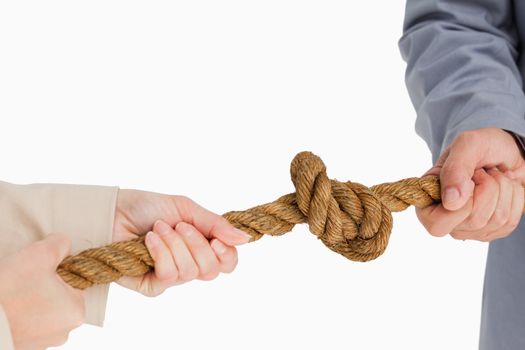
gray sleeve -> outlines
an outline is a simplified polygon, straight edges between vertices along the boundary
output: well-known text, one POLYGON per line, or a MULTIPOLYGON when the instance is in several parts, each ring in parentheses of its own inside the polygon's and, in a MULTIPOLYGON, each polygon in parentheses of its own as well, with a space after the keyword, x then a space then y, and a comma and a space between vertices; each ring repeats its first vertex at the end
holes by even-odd
POLYGON ((522 87, 522 79, 516 63, 519 43, 514 21, 512 2, 508 0, 407 0, 403 34, 399 42, 399 47, 403 58, 407 63, 405 80, 411 100, 417 112, 415 127, 416 133, 425 140, 432 154, 433 163, 460 132, 485 127, 496 127, 513 132, 521 137, 525 137, 525 97, 522 87))

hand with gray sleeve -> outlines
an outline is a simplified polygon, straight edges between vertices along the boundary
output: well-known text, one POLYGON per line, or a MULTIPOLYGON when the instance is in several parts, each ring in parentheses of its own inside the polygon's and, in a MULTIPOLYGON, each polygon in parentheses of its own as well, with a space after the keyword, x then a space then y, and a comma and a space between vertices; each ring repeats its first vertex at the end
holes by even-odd
POLYGON ((406 84, 417 114, 415 130, 426 142, 431 152, 434 166, 426 173, 440 175, 443 203, 417 212, 418 217, 430 233, 437 236, 450 234, 454 238, 490 241, 483 295, 481 330, 479 348, 485 350, 525 349, 525 224, 520 221, 524 204, 525 163, 523 156, 523 142, 525 135, 525 97, 523 86, 525 63, 523 52, 525 41, 525 2, 508 0, 407 0, 403 35, 399 42, 401 53, 407 63, 406 84))

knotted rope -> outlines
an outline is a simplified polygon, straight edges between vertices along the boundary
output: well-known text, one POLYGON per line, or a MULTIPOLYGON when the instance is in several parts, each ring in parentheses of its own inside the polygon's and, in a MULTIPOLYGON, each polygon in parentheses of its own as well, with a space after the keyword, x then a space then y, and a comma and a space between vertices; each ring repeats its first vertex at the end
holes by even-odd
MULTIPOLYGON (((233 211, 222 214, 232 225, 252 235, 252 241, 256 241, 264 235, 278 236, 290 231, 296 224, 308 223, 310 231, 320 239, 327 247, 351 260, 364 262, 374 259, 383 253, 388 243, 393 223, 391 212, 403 211, 411 205, 423 208, 440 201, 440 185, 438 176, 427 176, 420 178, 408 178, 396 182, 379 184, 369 188, 356 182, 342 182, 328 178, 325 165, 319 157, 309 152, 300 152, 291 162, 291 176, 296 192, 285 195, 270 203, 260 205, 244 211, 233 211)), ((57 272, 67 283, 76 288, 84 289, 93 285, 109 283, 123 276, 139 276, 153 269, 154 263, 144 243, 144 235, 136 239, 114 243, 103 247, 86 250, 76 255, 65 258, 57 268, 57 272)))

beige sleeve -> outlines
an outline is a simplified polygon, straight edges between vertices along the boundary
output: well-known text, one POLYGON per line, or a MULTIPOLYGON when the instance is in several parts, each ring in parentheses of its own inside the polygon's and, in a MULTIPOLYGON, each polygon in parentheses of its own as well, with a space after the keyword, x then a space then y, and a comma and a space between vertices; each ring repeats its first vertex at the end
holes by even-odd
POLYGON ((0 349, 5 350, 14 350, 14 347, 11 335, 9 324, 6 316, 1 304, 0 305, 0 349))
MULTIPOLYGON (((69 236, 72 242, 72 255, 86 249, 105 245, 111 243, 114 217, 118 188, 114 187, 81 185, 47 184, 16 185, 0 181, 0 257, 12 253, 33 242, 41 239, 45 236, 52 233, 61 233, 69 236)), ((109 285, 97 285, 86 290, 86 323, 99 326, 103 325, 109 285)))

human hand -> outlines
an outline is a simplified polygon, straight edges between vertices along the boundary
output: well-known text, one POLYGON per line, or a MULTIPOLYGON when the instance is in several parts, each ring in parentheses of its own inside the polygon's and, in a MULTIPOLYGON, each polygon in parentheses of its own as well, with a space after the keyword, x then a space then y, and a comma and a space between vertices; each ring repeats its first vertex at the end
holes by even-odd
POLYGON ((435 164, 425 175, 440 175, 442 202, 422 209, 415 208, 417 216, 429 233, 435 236, 442 236, 449 234, 456 239, 469 239, 483 241, 489 241, 507 236, 516 228, 520 221, 524 205, 524 192, 522 184, 525 180, 525 163, 516 140, 509 132, 496 128, 483 128, 461 133, 446 149, 435 164))
POLYGON ((10 325, 14 345, 17 350, 36 350, 64 344, 67 340, 69 332, 83 323, 85 315, 84 292, 73 288, 64 282, 56 273, 56 269, 59 264, 69 253, 71 244, 68 238, 61 235, 53 234, 40 241, 34 243, 11 255, 4 257, 0 261, 0 303, 3 307, 10 325))
POLYGON ((113 234, 113 242, 132 239, 147 231, 145 243, 155 263, 155 269, 139 277, 124 276, 117 281, 120 285, 137 291, 147 296, 157 296, 169 287, 190 281, 194 279, 209 280, 216 278, 220 272, 227 273, 233 271, 237 263, 237 252, 234 246, 246 243, 251 239, 249 235, 233 227, 226 219, 203 208, 188 198, 135 190, 119 190, 113 234))

